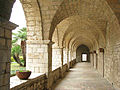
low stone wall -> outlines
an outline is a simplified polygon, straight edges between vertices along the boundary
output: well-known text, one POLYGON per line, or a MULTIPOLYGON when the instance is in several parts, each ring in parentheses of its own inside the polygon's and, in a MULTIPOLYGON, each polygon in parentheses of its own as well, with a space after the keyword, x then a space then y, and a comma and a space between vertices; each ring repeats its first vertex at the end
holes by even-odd
POLYGON ((70 60, 69 66, 70 64, 70 68, 71 68, 75 65, 76 61, 76 59, 75 59, 71 61, 70 60))
MULTIPOLYGON (((47 86, 47 79, 45 74, 41 75, 33 79, 27 81, 23 83, 12 88, 10 89, 13 90, 46 90, 47 86)), ((17 81, 16 80, 16 82, 17 82, 17 81)))
POLYGON ((64 65, 63 66, 62 70, 63 76, 67 70, 68 72, 68 65, 66 64, 64 65))
MULTIPOLYGON (((60 67, 52 71, 52 78, 50 79, 50 83, 51 87, 55 82, 56 84, 56 81, 64 77, 66 72, 68 71, 68 65, 66 64, 62 66, 64 67, 60 68, 60 67)), ((76 59, 75 59, 70 62, 70 66, 73 67, 75 65, 76 61, 76 59)))
POLYGON ((57 81, 59 79, 60 79, 61 74, 60 76, 61 72, 60 74, 61 71, 61 68, 57 68, 59 69, 54 70, 52 74, 53 74, 53 83, 57 81))
MULTIPOLYGON (((48 87, 48 80, 49 82, 49 88, 51 88, 54 83, 57 83, 55 82, 65 76, 65 74, 68 70, 68 66, 66 63, 65 66, 64 64, 62 68, 60 67, 52 71, 50 78, 48 79, 45 74, 43 74, 37 77, 24 82, 16 86, 11 88, 11 90, 47 90, 48 89, 47 85, 48 87)), ((77 60, 72 60, 70 63, 70 67, 73 67, 75 65, 76 61, 77 60)))

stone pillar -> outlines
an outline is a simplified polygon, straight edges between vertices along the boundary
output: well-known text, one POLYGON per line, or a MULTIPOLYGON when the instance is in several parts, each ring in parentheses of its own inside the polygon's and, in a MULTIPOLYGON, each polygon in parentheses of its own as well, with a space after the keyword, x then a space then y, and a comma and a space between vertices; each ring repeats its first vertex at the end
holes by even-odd
POLYGON ((63 64, 67 64, 67 51, 64 47, 63 50, 63 64))
POLYGON ((52 66, 53 70, 57 68, 62 67, 63 63, 63 48, 53 48, 52 53, 52 66))
POLYGON ((9 90, 10 88, 10 67, 11 59, 10 61, 11 57, 11 46, 12 34, 12 30, 16 28, 18 26, 14 24, 1 18, 0 19, 0 90, 9 90))
POLYGON ((99 52, 98 63, 98 71, 104 78, 104 49, 103 48, 99 48, 99 52))
POLYGON ((97 59, 96 55, 96 52, 95 50, 93 54, 94 60, 94 66, 95 70, 97 68, 97 64, 96 57, 97 59))
POLYGON ((61 62, 63 68, 63 48, 61 48, 61 62))
POLYGON ((31 70, 33 74, 34 73, 46 73, 46 74, 48 78, 48 83, 47 88, 49 89, 51 87, 52 83, 51 80, 52 82, 52 44, 54 43, 49 40, 44 40, 40 41, 34 40, 28 40, 27 43, 27 55, 26 68, 27 70, 31 70))
POLYGON ((73 52, 71 50, 70 54, 71 62, 73 59, 73 52))
POLYGON ((69 49, 69 62, 72 61, 71 58, 71 51, 69 49))
POLYGON ((67 50, 67 59, 68 71, 70 66, 69 63, 70 65, 69 61, 70 63, 69 58, 70 58, 69 55, 69 50, 67 50))
POLYGON ((27 59, 26 63, 26 67, 27 69, 32 71, 34 73, 45 73, 49 74, 50 71, 51 73, 52 69, 52 42, 51 42, 48 40, 38 41, 34 41, 36 40, 30 41, 28 39, 27 44, 27 57, 26 61, 27 59))
POLYGON ((90 52, 90 62, 93 67, 93 54, 94 53, 90 52))
POLYGON ((90 56, 91 54, 91 64, 94 68, 94 52, 91 52, 90 56))

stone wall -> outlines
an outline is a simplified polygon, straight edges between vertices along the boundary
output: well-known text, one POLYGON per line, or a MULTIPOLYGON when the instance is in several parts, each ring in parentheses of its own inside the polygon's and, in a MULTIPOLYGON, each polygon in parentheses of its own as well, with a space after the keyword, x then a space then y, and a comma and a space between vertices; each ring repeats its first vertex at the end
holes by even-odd
POLYGON ((82 60, 82 54, 87 54, 88 57, 87 58, 88 61, 90 61, 89 50, 89 48, 84 45, 81 45, 81 46, 77 48, 76 53, 76 58, 77 62, 81 62, 82 60))
POLYGON ((10 65, 11 59, 10 61, 11 55, 11 45, 12 31, 14 29, 18 26, 14 24, 8 21, 7 21, 4 19, 0 17, 0 90, 9 90, 10 76, 10 65), (7 28, 6 26, 7 24, 7 28))
POLYGON ((30 70, 35 73, 47 73, 52 71, 52 46, 49 41, 43 41, 35 42, 37 41, 30 42, 30 40, 28 40, 27 43, 27 59, 26 63, 27 67, 25 67, 29 70, 30 70))
POLYGON ((51 86, 55 83, 57 82, 57 79, 58 81, 61 77, 62 72, 61 74, 61 68, 58 68, 56 69, 53 71, 52 70, 52 75, 51 86))
POLYGON ((63 64, 66 64, 67 62, 67 51, 64 47, 63 52, 63 64))
POLYGON ((104 78, 104 49, 102 48, 100 48, 98 54, 97 69, 98 71, 104 78))
MULTIPOLYGON (((106 34, 106 47, 103 49, 105 49, 104 56, 104 77, 108 80, 109 80, 111 84, 112 84, 116 87, 119 87, 120 89, 120 66, 119 64, 120 60, 119 56, 120 58, 120 25, 118 20, 114 14, 113 12, 113 14, 109 14, 109 18, 107 19, 111 20, 107 23, 106 34)), ((107 13, 108 15, 108 12, 107 13)))
POLYGON ((76 59, 73 60, 69 62, 71 63, 69 64, 71 69, 75 64, 76 63, 76 59))
MULTIPOLYGON (((62 79, 60 78, 65 78, 63 77, 67 74, 65 74, 68 70, 68 66, 67 64, 63 65, 62 69, 61 67, 60 67, 52 71, 51 77, 49 77, 47 78, 46 74, 43 74, 35 78, 34 78, 22 83, 22 84, 16 86, 11 88, 11 90, 45 90, 49 89, 52 90, 52 88, 53 84, 57 82, 57 80, 62 79), (49 88, 48 85, 48 80, 50 80, 49 84, 49 88)), ((69 63, 71 63, 70 66, 73 67, 75 65, 76 61, 76 59, 73 60, 69 63)))
POLYGON ((68 65, 66 64, 64 64, 62 70, 63 76, 68 69, 68 65))
POLYGON ((58 49, 54 48, 52 50, 52 70, 56 69, 57 68, 62 66, 62 61, 63 63, 62 58, 62 49, 56 48, 58 49))
MULTIPOLYGON (((47 79, 45 74, 42 75, 33 79, 29 80, 26 82, 12 88, 9 90, 46 90, 47 88, 47 79)), ((1 90, 2 90, 2 89, 1 88, 1 90)), ((4 89, 3 88, 3 90, 4 90, 4 89)), ((6 88, 6 90, 7 90, 7 89, 6 88)))
POLYGON ((120 60, 120 45, 119 44, 112 47, 106 48, 105 53, 104 68, 105 72, 104 70, 105 75, 104 75, 106 79, 110 81, 110 83, 114 85, 115 87, 120 88, 120 62, 119 64, 120 60))
MULTIPOLYGON (((62 68, 58 68, 53 71, 52 72, 52 77, 51 82, 52 84, 51 85, 57 82, 57 80, 58 80, 62 78, 65 78, 63 77, 67 74, 65 74, 68 70, 68 65, 66 63, 65 66, 64 64, 62 68)), ((76 59, 72 60, 70 63, 70 67, 73 67, 76 63, 76 59)))

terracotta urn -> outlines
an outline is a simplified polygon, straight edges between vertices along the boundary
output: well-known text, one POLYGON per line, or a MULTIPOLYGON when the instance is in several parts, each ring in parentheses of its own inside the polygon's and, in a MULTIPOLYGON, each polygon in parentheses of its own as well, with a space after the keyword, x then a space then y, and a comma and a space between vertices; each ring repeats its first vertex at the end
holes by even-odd
POLYGON ((31 74, 31 71, 22 70, 24 71, 20 70, 22 71, 16 71, 16 74, 19 79, 23 80, 27 80, 31 74))

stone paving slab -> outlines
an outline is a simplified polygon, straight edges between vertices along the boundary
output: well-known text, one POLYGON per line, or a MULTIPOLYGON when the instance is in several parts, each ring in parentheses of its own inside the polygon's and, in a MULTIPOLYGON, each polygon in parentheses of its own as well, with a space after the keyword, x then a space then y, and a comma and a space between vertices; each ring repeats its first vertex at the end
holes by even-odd
POLYGON ((96 70, 92 68, 90 63, 77 63, 73 69, 72 67, 68 73, 67 72, 65 78, 62 78, 64 79, 58 81, 54 86, 53 84, 53 90, 115 90, 111 84, 99 74, 96 70))

